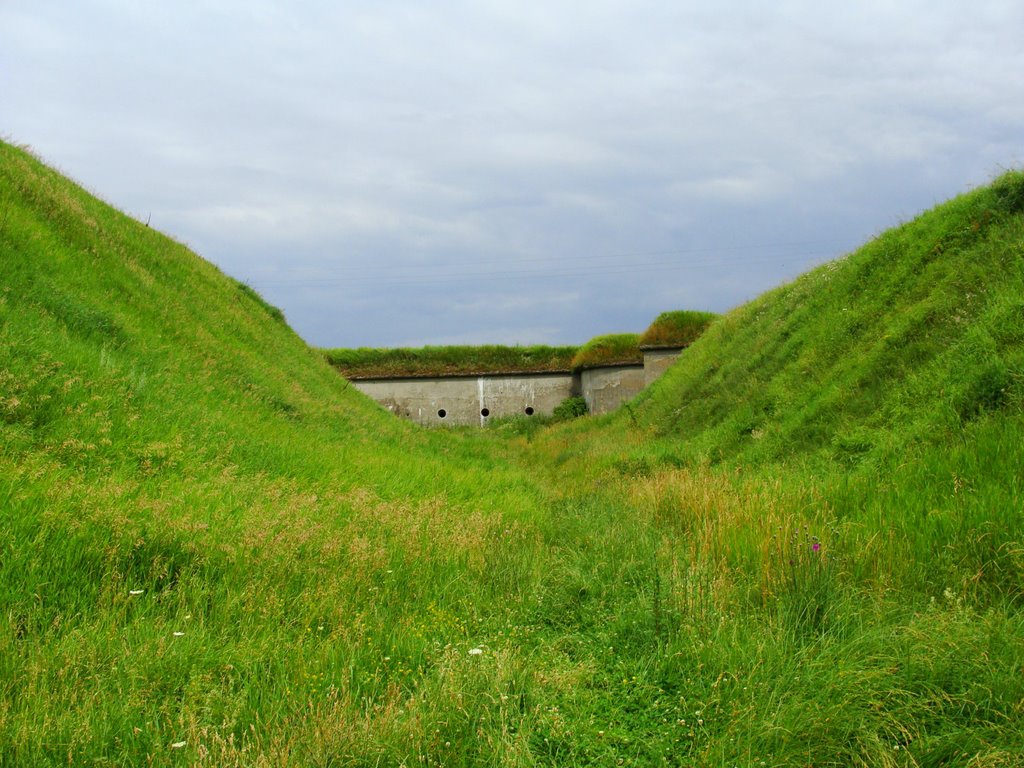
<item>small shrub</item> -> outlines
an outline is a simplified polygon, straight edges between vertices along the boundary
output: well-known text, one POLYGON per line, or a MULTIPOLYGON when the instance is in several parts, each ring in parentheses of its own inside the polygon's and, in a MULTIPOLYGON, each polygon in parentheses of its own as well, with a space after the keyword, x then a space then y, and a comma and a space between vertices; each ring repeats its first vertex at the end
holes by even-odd
POLYGON ((589 410, 585 399, 580 396, 574 396, 564 400, 552 410, 555 421, 567 421, 587 414, 589 410))

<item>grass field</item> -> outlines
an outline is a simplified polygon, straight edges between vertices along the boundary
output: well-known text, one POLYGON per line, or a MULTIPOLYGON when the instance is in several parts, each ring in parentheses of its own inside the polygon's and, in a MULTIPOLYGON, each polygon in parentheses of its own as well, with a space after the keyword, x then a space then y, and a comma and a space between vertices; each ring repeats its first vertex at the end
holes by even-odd
POLYGON ((522 430, 422 430, 391 417, 357 392, 289 329, 280 312, 182 246, 111 209, 16 147, 0 146, 0 765, 401 766, 1018 766, 1024 753, 1024 545, 1021 534, 1024 438, 1024 173, 1007 174, 716 320, 659 382, 617 414, 522 430))

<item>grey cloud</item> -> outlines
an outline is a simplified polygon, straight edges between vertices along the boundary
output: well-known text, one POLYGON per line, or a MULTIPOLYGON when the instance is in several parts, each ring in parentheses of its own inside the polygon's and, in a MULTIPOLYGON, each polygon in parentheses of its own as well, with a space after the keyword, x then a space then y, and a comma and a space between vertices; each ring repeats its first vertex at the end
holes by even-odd
POLYGON ((1016 3, 734 3, 724 7, 686 3, 604 2, 533 5, 492 0, 476 3, 181 2, 160 7, 100 0, 73 4, 39 1, 0 7, 0 132, 27 143, 113 203, 167 231, 280 304, 301 335, 321 346, 456 341, 580 342, 599 332, 640 329, 659 311, 680 306, 724 310, 889 226, 1019 161, 1024 115, 1023 9, 1016 3))

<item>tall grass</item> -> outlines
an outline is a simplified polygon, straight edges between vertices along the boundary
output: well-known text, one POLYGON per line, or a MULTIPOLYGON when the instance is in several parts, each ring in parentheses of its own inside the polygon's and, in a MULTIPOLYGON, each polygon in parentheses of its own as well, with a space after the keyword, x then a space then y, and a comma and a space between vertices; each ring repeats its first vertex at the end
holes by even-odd
POLYGON ((1021 488, 1022 223, 1018 174, 961 198, 714 323, 664 379, 633 405, 634 418, 581 419, 521 435, 515 429, 431 432, 391 418, 354 390, 286 327, 272 307, 182 247, 121 215, 15 148, 0 149, 0 765, 709 765, 1012 766, 1024 755, 1021 488))

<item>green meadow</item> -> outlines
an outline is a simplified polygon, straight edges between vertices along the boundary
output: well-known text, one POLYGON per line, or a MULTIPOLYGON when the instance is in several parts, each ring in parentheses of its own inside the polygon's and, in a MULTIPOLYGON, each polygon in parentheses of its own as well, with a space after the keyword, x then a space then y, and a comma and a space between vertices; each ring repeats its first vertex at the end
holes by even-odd
POLYGON ((716 319, 653 387, 613 415, 488 429, 424 430, 394 418, 359 393, 290 329, 280 311, 175 241, 116 211, 17 147, 0 144, 0 766, 1020 766, 1024 759, 1024 173, 1011 172, 885 233, 851 253, 716 319))

